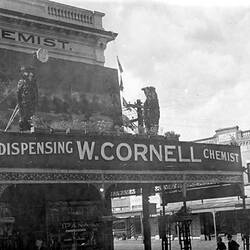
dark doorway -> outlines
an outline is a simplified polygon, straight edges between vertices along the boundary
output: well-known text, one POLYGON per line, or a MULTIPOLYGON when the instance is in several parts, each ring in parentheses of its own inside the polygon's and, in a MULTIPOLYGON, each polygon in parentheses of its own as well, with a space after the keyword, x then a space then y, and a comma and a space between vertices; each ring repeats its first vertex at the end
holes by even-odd
POLYGON ((26 185, 15 185, 9 187, 4 193, 1 198, 2 210, 4 209, 9 212, 7 217, 12 218, 12 223, 1 224, 2 230, 0 231, 1 249, 4 250, 6 249, 11 250, 33 249, 40 244, 46 249, 61 249, 65 250, 92 249, 103 249, 104 243, 105 222, 103 222, 104 208, 102 200, 99 192, 94 186, 85 184, 28 184, 26 185))

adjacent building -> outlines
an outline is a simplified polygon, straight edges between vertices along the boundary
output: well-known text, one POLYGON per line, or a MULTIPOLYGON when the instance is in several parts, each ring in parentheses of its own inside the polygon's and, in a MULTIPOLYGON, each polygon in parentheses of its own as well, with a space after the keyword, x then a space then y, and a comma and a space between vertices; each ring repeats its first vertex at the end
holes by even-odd
MULTIPOLYGON (((193 237, 201 237, 201 239, 211 239, 212 234, 225 233, 229 232, 234 233, 241 231, 237 216, 242 208, 242 199, 238 196, 225 198, 208 199, 193 201, 188 201, 187 204, 192 213, 192 217, 191 232, 193 237)), ((245 167, 250 163, 250 130, 243 131, 237 126, 225 128, 216 130, 214 135, 210 137, 194 140, 195 143, 220 144, 239 145, 240 147, 242 159, 242 166, 245 167)), ((137 217, 137 221, 139 220, 141 211, 140 202, 142 197, 138 196, 118 198, 118 200, 113 202, 113 214, 120 218, 122 218, 124 222, 124 229, 126 229, 129 236, 132 233, 128 230, 132 227, 134 217, 137 217), (135 208, 136 206, 138 209, 136 212, 135 208)), ((151 221, 152 235, 158 236, 159 233, 158 228, 158 224, 154 221, 153 217, 159 216, 162 209, 161 204, 162 203, 160 195, 156 195, 152 202, 156 202, 157 212, 152 216, 151 221)), ((166 212, 170 215, 178 211, 182 205, 182 202, 177 203, 170 200, 166 207, 166 212)), ((245 192, 248 197, 250 194, 250 189, 247 182, 249 182, 247 172, 244 174, 245 192)), ((173 224, 171 234, 177 235, 176 227, 173 224)), ((250 210, 250 198, 246 198, 246 205, 250 210)), ((174 193, 171 197, 175 197, 174 193)), ((137 230, 137 234, 141 231, 137 230)))

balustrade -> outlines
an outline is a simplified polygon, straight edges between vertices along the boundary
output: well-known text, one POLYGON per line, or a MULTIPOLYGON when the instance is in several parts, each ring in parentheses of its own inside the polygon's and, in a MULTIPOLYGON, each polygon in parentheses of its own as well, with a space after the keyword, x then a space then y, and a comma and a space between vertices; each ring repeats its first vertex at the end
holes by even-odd
POLYGON ((250 138, 250 130, 246 130, 248 131, 244 131, 241 133, 241 137, 244 138, 250 138))
POLYGON ((93 15, 86 11, 86 13, 81 11, 78 11, 68 10, 61 7, 48 6, 47 8, 48 14, 49 16, 54 17, 58 17, 63 19, 81 23, 82 24, 94 25, 93 19, 93 15))

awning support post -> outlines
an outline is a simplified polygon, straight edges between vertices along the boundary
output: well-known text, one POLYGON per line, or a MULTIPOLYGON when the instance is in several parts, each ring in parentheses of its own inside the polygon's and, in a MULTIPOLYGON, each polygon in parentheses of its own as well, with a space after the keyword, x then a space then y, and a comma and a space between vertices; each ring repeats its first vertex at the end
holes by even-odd
POLYGON ((150 189, 150 185, 147 184, 142 186, 142 196, 143 214, 143 234, 144 250, 151 250, 151 234, 149 218, 149 201, 150 189))
POLYGON ((214 228, 215 239, 217 239, 217 233, 216 220, 216 211, 214 211, 216 210, 212 211, 213 218, 213 222, 214 228))

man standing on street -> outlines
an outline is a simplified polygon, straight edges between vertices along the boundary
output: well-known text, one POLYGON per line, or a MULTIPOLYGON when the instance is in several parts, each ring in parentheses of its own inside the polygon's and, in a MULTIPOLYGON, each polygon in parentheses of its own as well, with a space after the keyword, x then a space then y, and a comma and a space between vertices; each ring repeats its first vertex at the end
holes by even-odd
POLYGON ((228 240, 228 250, 238 250, 240 245, 235 241, 232 239, 232 235, 228 234, 227 238, 228 240))

